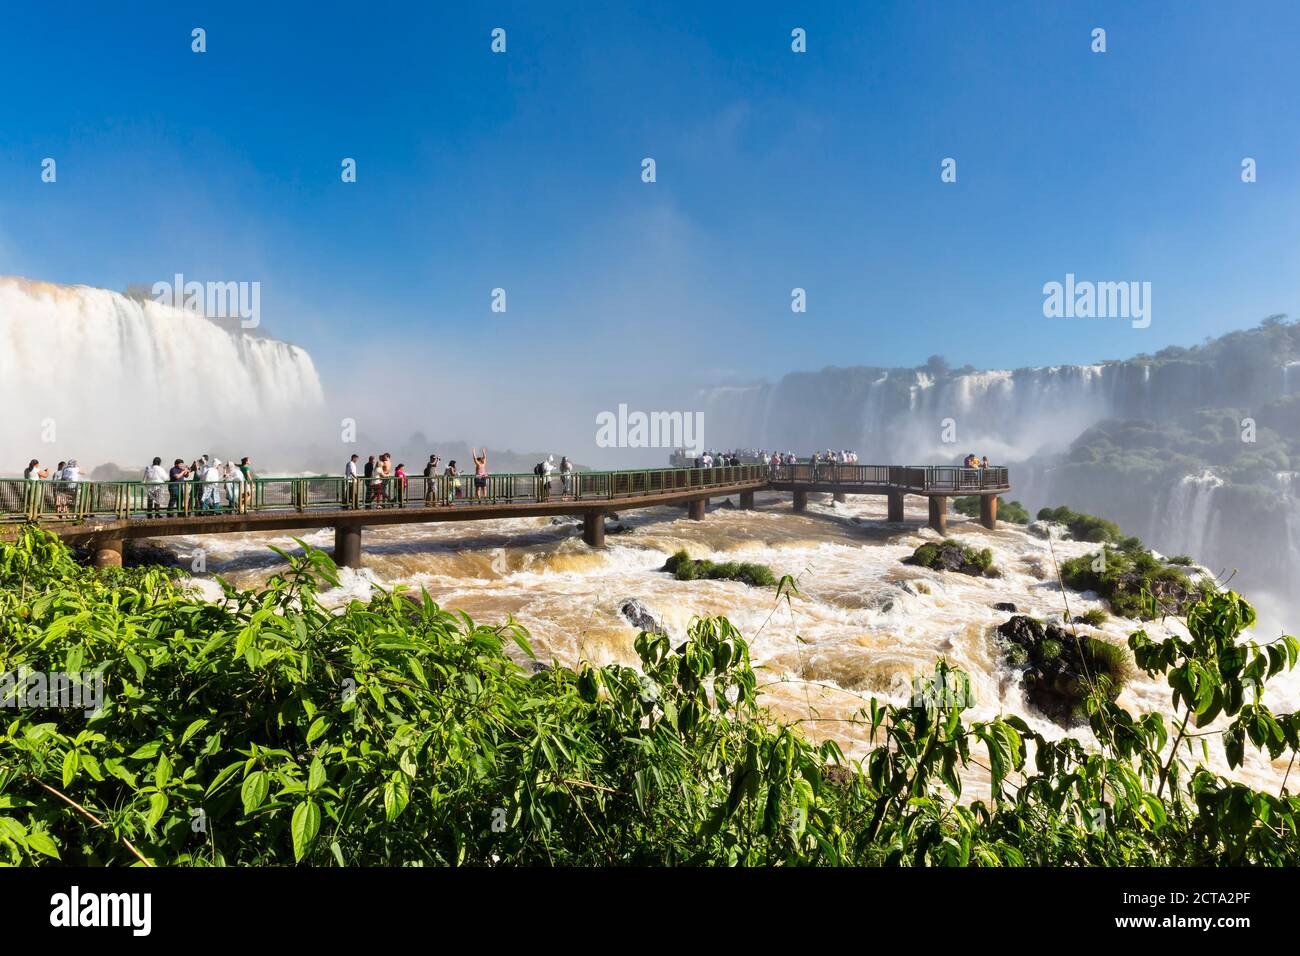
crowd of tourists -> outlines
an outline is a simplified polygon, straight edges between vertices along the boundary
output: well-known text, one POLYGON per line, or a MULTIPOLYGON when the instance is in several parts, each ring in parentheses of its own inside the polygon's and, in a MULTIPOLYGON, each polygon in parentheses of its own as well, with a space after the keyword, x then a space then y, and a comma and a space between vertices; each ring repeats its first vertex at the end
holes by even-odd
MULTIPOLYGON (((204 454, 186 465, 183 459, 177 458, 170 469, 165 469, 158 455, 144 469, 140 479, 143 484, 143 509, 147 518, 175 516, 192 512, 206 513, 245 512, 252 501, 253 476, 250 457, 245 456, 237 464, 233 459, 224 461, 204 454)), ((32 459, 23 473, 24 480, 30 482, 31 496, 45 494, 47 490, 40 482, 47 482, 56 514, 75 512, 84 477, 76 459, 61 461, 52 469, 41 466, 39 459, 32 459)))
MULTIPOLYGON (((404 463, 394 465, 391 453, 385 452, 378 455, 370 455, 363 464, 358 454, 351 455, 344 468, 347 490, 345 507, 370 509, 399 506, 409 500, 409 476, 404 463)), ((456 460, 450 460, 441 471, 442 459, 432 452, 422 471, 424 503, 429 506, 453 504, 456 500, 493 498, 488 465, 488 454, 485 448, 471 449, 472 473, 463 470, 456 460)), ((574 466, 567 456, 562 456, 558 466, 552 454, 534 467, 534 474, 544 479, 540 484, 540 497, 551 498, 557 473, 563 495, 569 495, 573 488, 574 466)))

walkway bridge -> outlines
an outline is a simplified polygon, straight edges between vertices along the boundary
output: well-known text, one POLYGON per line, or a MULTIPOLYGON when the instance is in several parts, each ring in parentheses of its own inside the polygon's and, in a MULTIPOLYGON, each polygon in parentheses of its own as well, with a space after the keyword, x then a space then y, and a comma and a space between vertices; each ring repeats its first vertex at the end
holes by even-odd
POLYGON ((666 505, 686 505, 690 519, 704 520, 708 499, 738 495, 741 508, 752 510, 756 491, 791 491, 796 513, 806 509, 810 492, 830 493, 840 502, 849 494, 886 495, 889 522, 902 522, 905 495, 923 496, 929 499, 929 526, 946 534, 947 498, 959 495, 980 496, 982 525, 996 528, 997 496, 1010 490, 1007 468, 976 469, 946 466, 792 465, 775 468, 759 465, 588 472, 574 472, 570 477, 511 474, 490 475, 481 489, 472 475, 351 480, 342 476, 258 478, 247 483, 182 481, 177 483, 32 481, 0 478, 0 540, 11 538, 24 523, 42 526, 69 543, 90 548, 97 566, 120 566, 125 539, 207 534, 335 528, 335 562, 346 567, 361 567, 361 532, 367 526, 563 515, 582 515, 586 544, 603 547, 605 513, 666 505))

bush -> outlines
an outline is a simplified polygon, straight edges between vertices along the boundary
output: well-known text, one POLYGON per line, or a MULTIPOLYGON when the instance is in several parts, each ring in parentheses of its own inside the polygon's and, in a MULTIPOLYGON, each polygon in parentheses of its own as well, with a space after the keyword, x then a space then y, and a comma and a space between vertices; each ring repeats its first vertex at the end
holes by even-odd
POLYGON ((1108 602, 1113 612, 1122 616, 1143 619, 1179 613, 1195 599, 1200 589, 1180 569, 1165 566, 1148 551, 1135 552, 1111 549, 1067 560, 1060 565, 1062 580, 1067 587, 1081 591, 1094 591, 1108 602), (1093 569, 1100 562, 1101 570, 1093 569))
MULTIPOLYGON (((207 604, 157 568, 98 571, 78 566, 61 543, 43 533, 24 530, 16 544, 0 543, 0 652, 9 671, 93 673, 103 676, 102 708, 42 708, 23 702, 0 725, 0 865, 906 866, 1293 865, 1300 863, 1300 799, 1238 784, 1183 756, 1185 735, 1174 731, 1160 712, 1133 715, 1091 689, 1086 699, 1090 740, 1038 733, 1018 716, 973 720, 970 677, 940 660, 906 703, 873 700, 854 721, 873 747, 859 764, 833 743, 809 741, 808 724, 782 724, 764 706, 745 638, 724 617, 695 619, 676 648, 665 635, 643 633, 635 640, 639 666, 521 667, 532 657, 526 631, 513 621, 489 627, 438 607, 429 596, 379 592, 368 602, 326 609, 316 587, 338 584, 329 556, 306 547, 258 590, 223 589, 223 600, 207 604), (963 794, 963 776, 986 768, 990 796, 963 794), (1105 798, 1104 834, 1079 824, 1105 798), (196 834, 194 809, 208 825, 196 834)), ((1289 636, 1262 647, 1237 641, 1254 622, 1254 610, 1235 594, 1213 592, 1190 608, 1186 638, 1153 641, 1141 631, 1129 638, 1138 667, 1174 688, 1172 728, 1223 720, 1223 734, 1201 739, 1236 768, 1250 748, 1285 766, 1300 719, 1271 712, 1257 692, 1300 648, 1289 636)))
POLYGON ((1082 622, 1094 627, 1100 627, 1104 625, 1108 619, 1108 615, 1102 610, 1098 608, 1093 608, 1078 617, 1082 622))
POLYGON ((769 567, 757 563, 732 561, 716 564, 706 559, 692 560, 684 549, 670 555, 662 569, 671 572, 679 580, 686 581, 699 579, 722 580, 733 580, 757 587, 770 587, 776 584, 775 576, 769 567))
MULTIPOLYGON (((997 515, 999 519, 1018 524, 1029 524, 1030 516, 1027 510, 1019 501, 1007 501, 999 496, 997 515)), ((953 499, 953 507, 955 511, 968 517, 978 517, 980 513, 980 496, 961 496, 953 499)))
POLYGON ((1116 542, 1122 538, 1122 533, 1118 525, 1111 521, 1094 516, 1075 512, 1065 506, 1054 508, 1042 508, 1037 515, 1038 520, 1049 521, 1066 525, 1074 539, 1093 543, 1116 542))

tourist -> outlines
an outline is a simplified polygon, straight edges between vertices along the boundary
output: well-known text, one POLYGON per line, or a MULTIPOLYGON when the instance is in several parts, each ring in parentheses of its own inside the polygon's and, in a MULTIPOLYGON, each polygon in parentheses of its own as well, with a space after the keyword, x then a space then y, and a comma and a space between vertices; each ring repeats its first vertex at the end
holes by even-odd
POLYGON ((344 508, 356 508, 359 504, 359 478, 358 469, 359 454, 353 453, 345 466, 344 508))
POLYGON ((238 467, 240 487, 240 512, 246 512, 252 504, 254 475, 251 469, 251 458, 246 456, 241 459, 238 467))
POLYGON ((200 502, 200 511, 219 514, 221 510, 220 493, 220 484, 222 479, 221 464, 220 460, 214 458, 206 467, 202 474, 202 484, 200 502))
POLYGON ((573 467, 567 456, 562 456, 560 464, 560 469, 562 484, 562 493, 567 496, 571 493, 573 467))
POLYGON ((183 485, 181 484, 190 473, 183 463, 183 459, 174 459, 174 464, 168 472, 169 486, 169 495, 167 509, 169 517, 177 517, 183 507, 183 485))
POLYGON ((407 490, 407 475, 404 463, 399 463, 396 467, 395 475, 397 479, 397 498, 399 505, 405 503, 407 490))
POLYGON ((982 464, 981 467, 986 470, 989 469, 990 466, 988 457, 985 455, 982 460, 982 464))
POLYGON ((161 456, 155 456, 151 464, 144 469, 143 482, 148 486, 145 491, 146 518, 161 517, 164 505, 163 499, 167 474, 161 464, 161 456))
POLYGON ((37 503, 40 499, 42 492, 39 482, 49 476, 48 469, 39 469, 39 460, 33 458, 22 474, 25 480, 24 491, 24 511, 29 514, 34 511, 37 503))
POLYGON ((423 471, 423 475, 425 479, 425 493, 424 498, 426 506, 434 503, 435 499, 435 492, 437 469, 440 459, 436 454, 431 454, 427 463, 423 471))
POLYGON ((368 511, 373 505, 375 499, 378 482, 374 480, 377 476, 377 459, 375 455, 370 455, 364 467, 364 477, 366 480, 366 502, 365 507, 368 511))
POLYGON ((451 495, 446 503, 451 504, 451 498, 459 498, 464 497, 456 460, 451 460, 445 471, 445 475, 449 480, 451 495))
POLYGON ((225 492, 227 507, 234 513, 238 513, 241 509, 243 497, 243 473, 232 459, 226 461, 222 472, 225 483, 225 492))
POLYGON ((391 454, 386 452, 380 455, 376 469, 376 474, 380 480, 376 496, 376 500, 379 507, 384 507, 386 502, 395 499, 391 480, 393 476, 391 454))
MULTIPOLYGON (((81 479, 80 469, 76 459, 69 459, 61 469, 58 474, 61 484, 62 507, 58 510, 62 513, 66 513, 69 507, 76 510, 77 484, 81 479)), ((56 490, 56 503, 58 500, 61 492, 56 490)))
POLYGON ((481 457, 477 454, 475 449, 471 448, 471 452, 475 465, 475 475, 474 482, 476 498, 487 498, 488 480, 487 457, 486 447, 484 445, 481 457))

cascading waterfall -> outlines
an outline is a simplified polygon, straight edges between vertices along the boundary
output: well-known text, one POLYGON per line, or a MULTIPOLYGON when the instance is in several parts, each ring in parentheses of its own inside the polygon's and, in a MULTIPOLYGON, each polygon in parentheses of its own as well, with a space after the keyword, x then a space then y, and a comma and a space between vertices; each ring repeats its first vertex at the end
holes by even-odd
POLYGON ((290 344, 227 329, 200 316, 149 301, 141 301, 106 290, 0 277, 0 444, 0 473, 17 473, 33 456, 45 463, 74 456, 87 468, 107 462, 137 466, 157 455, 191 457, 208 451, 225 456, 251 454, 282 445, 291 436, 301 435, 305 417, 321 412, 325 399, 314 364, 306 351, 290 344))
POLYGON ((1164 507, 1156 518, 1157 525, 1149 536, 1150 540, 1157 542, 1170 553, 1190 555, 1199 560, 1209 560, 1213 547, 1218 516, 1214 500, 1216 492, 1225 485, 1225 481, 1208 470, 1199 474, 1184 476, 1167 494, 1164 507))

